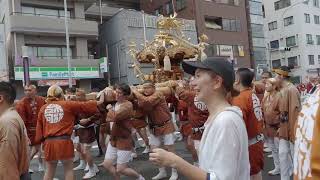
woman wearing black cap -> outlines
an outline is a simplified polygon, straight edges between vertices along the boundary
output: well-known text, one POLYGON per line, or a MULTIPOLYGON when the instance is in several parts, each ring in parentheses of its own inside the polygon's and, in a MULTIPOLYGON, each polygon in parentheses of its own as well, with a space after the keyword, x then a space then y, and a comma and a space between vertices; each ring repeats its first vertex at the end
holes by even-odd
POLYGON ((203 61, 184 62, 183 67, 185 72, 196 75, 191 84, 197 92, 197 98, 208 106, 209 115, 201 141, 199 152, 199 168, 192 165, 176 155, 161 149, 155 149, 150 155, 150 160, 159 165, 175 168, 182 174, 190 179, 204 180, 209 179, 213 180, 217 179, 222 180, 250 180, 250 170, 248 150, 248 139, 246 129, 242 118, 242 114, 240 109, 236 107, 232 107, 228 102, 226 96, 232 90, 235 75, 231 63, 222 58, 208 58, 203 61))

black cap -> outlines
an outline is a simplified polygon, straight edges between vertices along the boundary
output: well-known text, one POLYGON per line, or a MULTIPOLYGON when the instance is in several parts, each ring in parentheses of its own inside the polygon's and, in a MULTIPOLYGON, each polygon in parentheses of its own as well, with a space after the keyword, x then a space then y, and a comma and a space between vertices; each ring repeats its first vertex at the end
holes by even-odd
POLYGON ((226 58, 220 57, 208 57, 208 58, 202 61, 196 60, 198 61, 183 61, 182 66, 185 72, 194 76, 196 69, 204 69, 212 71, 221 77, 224 81, 224 85, 227 91, 229 91, 233 89, 233 84, 235 80, 235 75, 234 71, 233 66, 226 58))

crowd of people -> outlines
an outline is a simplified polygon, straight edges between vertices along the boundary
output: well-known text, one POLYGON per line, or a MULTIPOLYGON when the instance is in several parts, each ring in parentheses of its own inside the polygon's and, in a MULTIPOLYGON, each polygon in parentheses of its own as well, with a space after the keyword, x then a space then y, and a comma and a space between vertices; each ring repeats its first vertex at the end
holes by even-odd
POLYGON ((208 58, 202 61, 187 61, 182 64, 184 71, 192 76, 190 78, 173 82, 171 95, 165 95, 158 86, 152 82, 146 82, 140 86, 132 86, 121 84, 101 90, 94 99, 88 99, 87 94, 83 89, 65 90, 55 84, 48 89, 46 98, 38 96, 36 85, 28 85, 24 87, 25 97, 15 102, 16 92, 10 83, 0 82, 0 179, 30 179, 30 162, 34 157, 38 158, 39 164, 38 171, 44 171, 44 180, 53 180, 58 162, 63 163, 65 179, 74 179, 74 171, 82 170, 86 172, 83 179, 94 178, 99 171, 90 150, 96 140, 101 154, 105 154, 104 161, 100 164, 117 180, 123 175, 140 180, 145 180, 144 175, 128 165, 136 155, 135 147, 140 136, 146 147, 143 153, 149 153, 150 161, 159 167, 159 171, 152 179, 157 180, 169 177, 169 180, 178 180, 178 172, 189 179, 234 180, 262 180, 262 171, 264 167, 264 145, 271 149, 275 169, 268 171, 269 175, 280 175, 281 180, 289 180, 294 175, 295 180, 313 180, 320 179, 320 116, 319 104, 320 90, 316 85, 309 90, 310 97, 301 103, 300 91, 290 82, 290 69, 285 65, 274 71, 275 76, 270 72, 263 72, 261 81, 255 81, 254 72, 247 68, 238 68, 235 72, 231 63, 222 58, 208 58), (180 131, 183 136, 186 148, 192 156, 193 164, 188 163, 175 152, 176 131, 180 131), (75 154, 80 157, 80 163, 74 166, 75 154), (175 115, 178 119, 179 130, 173 120, 175 115), (166 167, 171 167, 171 176, 167 174, 166 167))

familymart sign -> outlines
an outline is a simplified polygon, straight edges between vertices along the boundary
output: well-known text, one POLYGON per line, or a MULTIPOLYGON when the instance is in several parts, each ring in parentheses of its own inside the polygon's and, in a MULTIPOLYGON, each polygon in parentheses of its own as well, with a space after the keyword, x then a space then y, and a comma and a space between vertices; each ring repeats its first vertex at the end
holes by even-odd
MULTIPOLYGON (((33 80, 55 79, 68 79, 69 77, 68 68, 64 67, 30 67, 30 79, 33 80)), ((71 72, 72 78, 77 79, 86 79, 99 78, 99 68, 97 67, 73 67, 72 69, 71 67, 71 72)), ((15 67, 15 79, 18 80, 23 80, 23 68, 21 67, 15 67)))

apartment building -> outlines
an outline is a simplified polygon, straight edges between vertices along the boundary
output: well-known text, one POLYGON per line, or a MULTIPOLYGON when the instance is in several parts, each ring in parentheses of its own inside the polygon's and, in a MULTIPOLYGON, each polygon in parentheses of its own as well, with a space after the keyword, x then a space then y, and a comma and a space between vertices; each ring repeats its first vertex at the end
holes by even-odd
MULTIPOLYGON (((65 17, 63 1, 53 0, 2 0, 0 5, 3 9, 0 13, 0 21, 4 26, 4 32, 2 36, 4 37, 6 46, 5 55, 6 53, 5 61, 8 65, 10 79, 15 83, 20 95, 22 88, 23 73, 22 62, 22 47, 27 46, 31 65, 30 70, 30 77, 32 81, 40 86, 47 86, 51 84, 58 83, 63 86, 68 86, 67 82, 68 76, 65 33, 65 26, 64 17, 65 17)), ((73 84, 86 90, 91 90, 91 80, 100 77, 98 65, 98 61, 95 50, 95 45, 97 44, 98 30, 98 22, 86 19, 85 11, 95 0, 80 1, 68 0, 67 4, 68 8, 66 16, 68 17, 70 38, 70 50, 73 84)))
POLYGON ((179 18, 192 19, 196 20, 196 26, 198 35, 206 34, 209 38, 209 45, 206 50, 207 56, 224 56, 233 59, 237 67, 249 67, 253 68, 255 64, 250 48, 249 39, 248 28, 250 28, 250 24, 248 23, 247 12, 247 2, 244 0, 172 0, 161 0, 154 1, 146 0, 140 0, 141 4, 141 9, 148 13, 157 15, 161 14, 167 16, 173 13, 173 9, 175 9, 179 18))
POLYGON ((311 76, 319 76, 320 58, 320 11, 319 0, 264 0, 265 19, 264 20, 265 27, 264 29, 266 37, 266 43, 268 48, 268 52, 267 56, 270 64, 274 69, 282 65, 288 65, 294 68, 292 71, 293 77, 293 81, 296 83, 303 82, 311 76))

